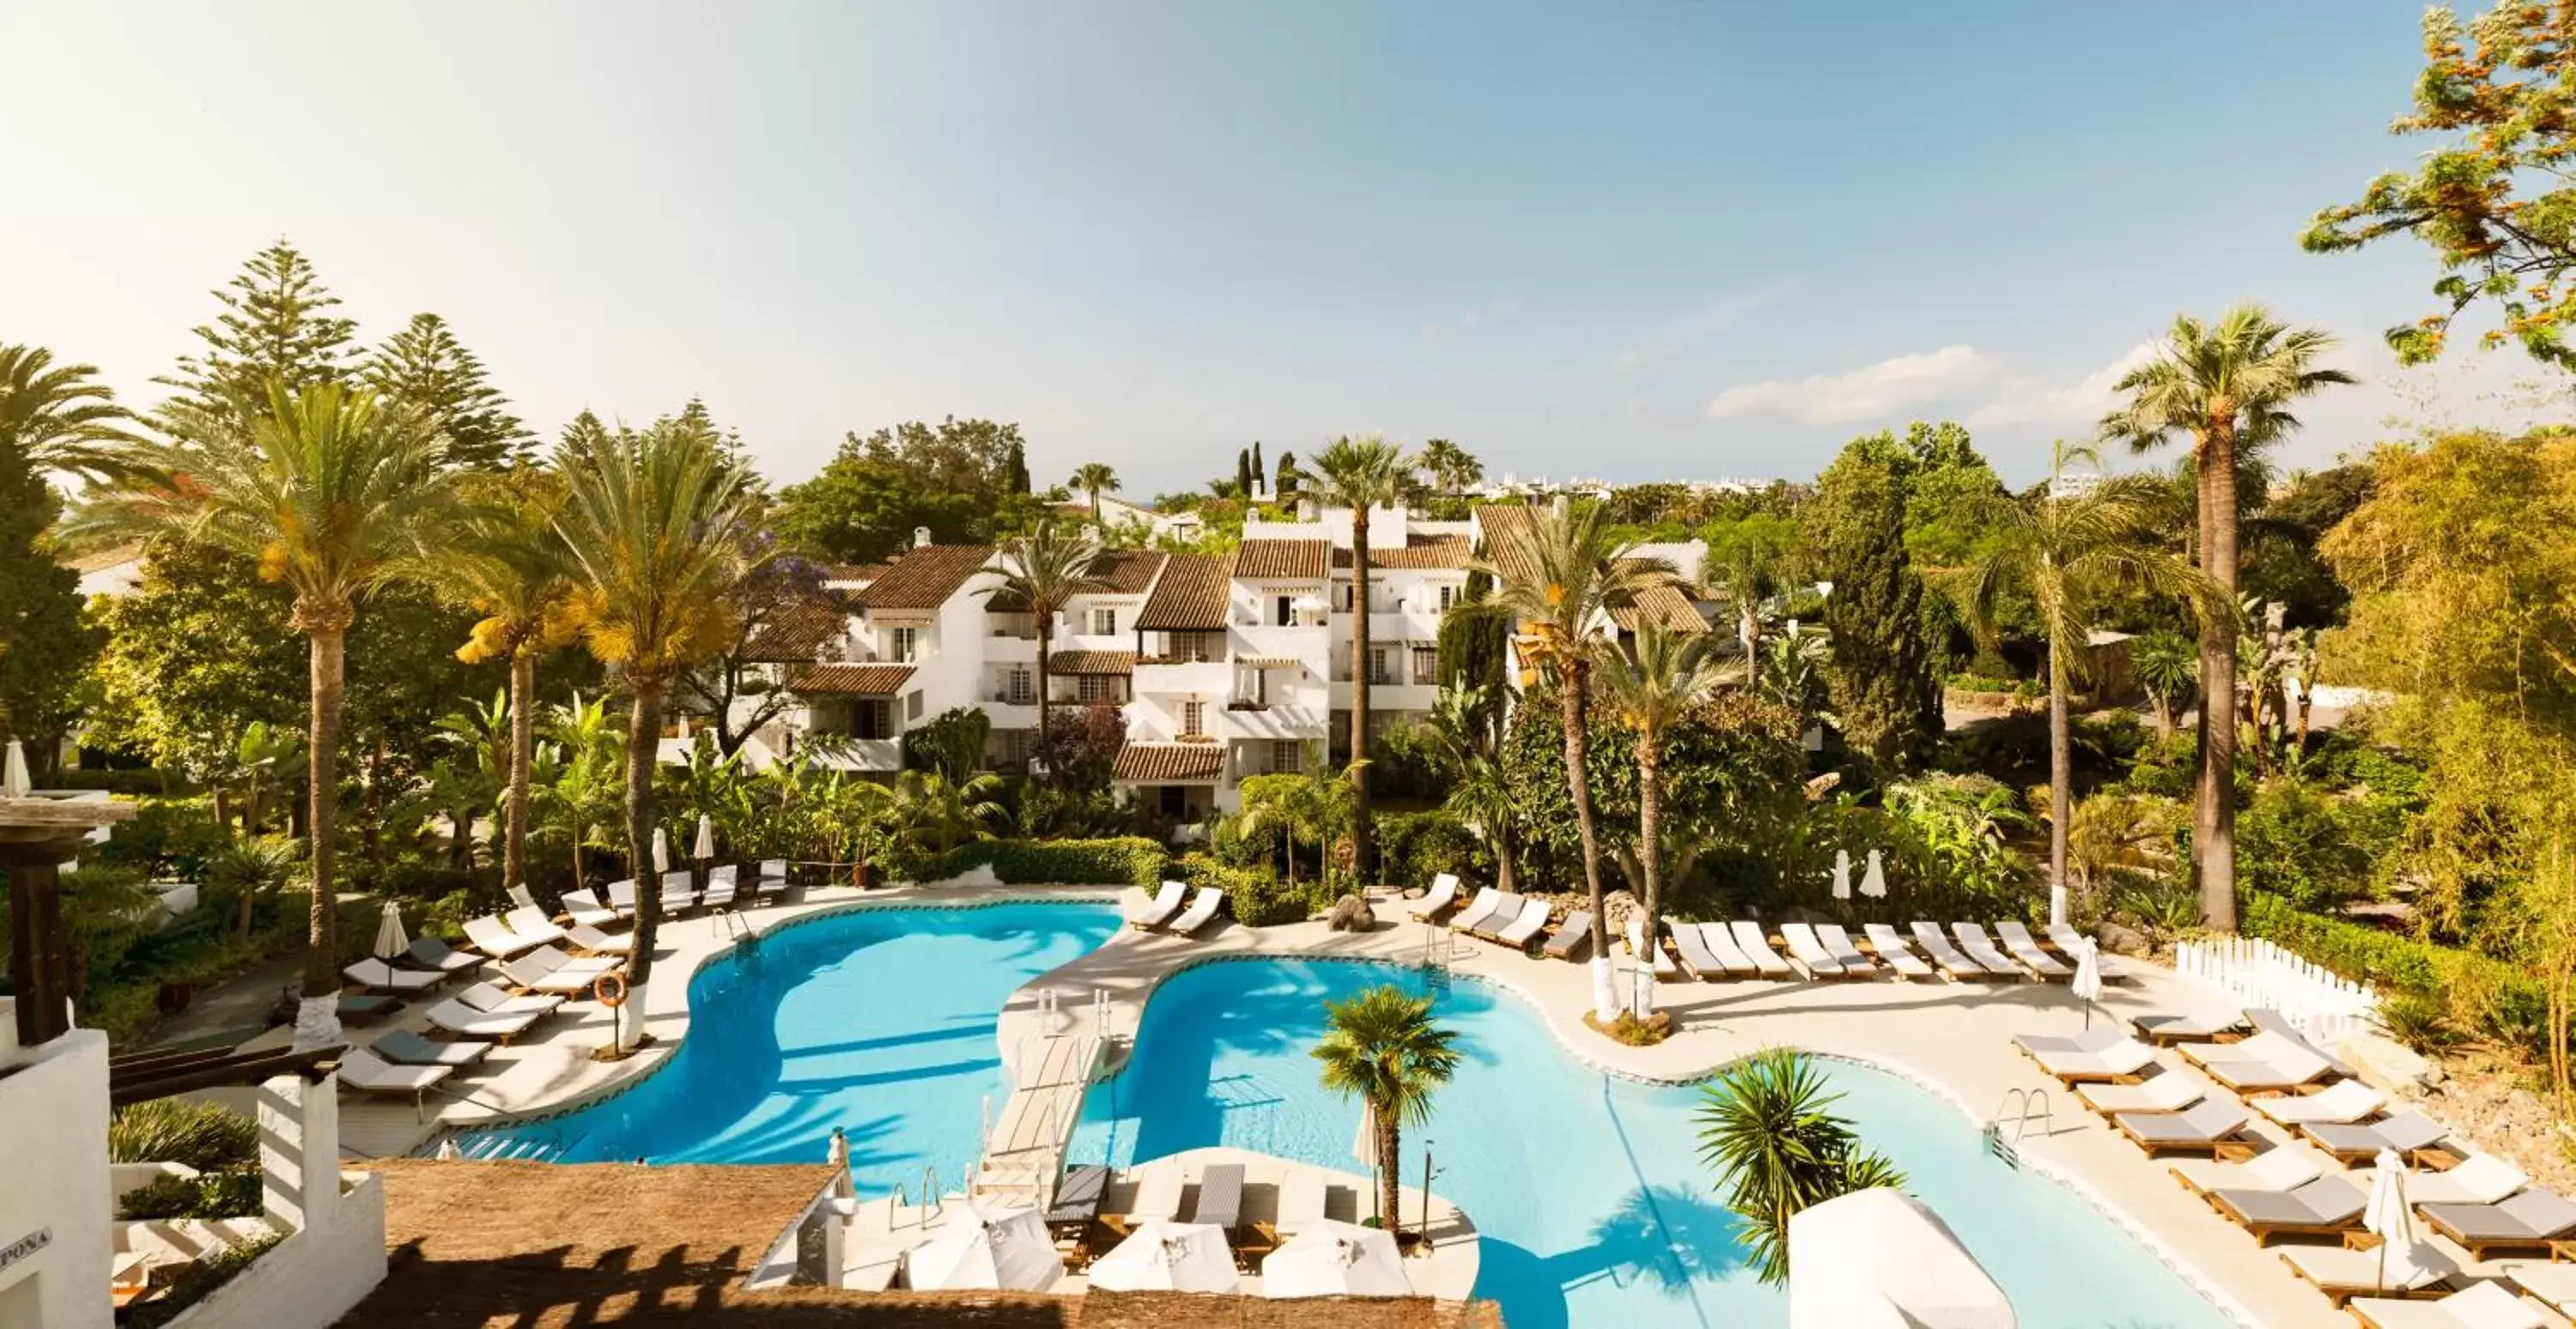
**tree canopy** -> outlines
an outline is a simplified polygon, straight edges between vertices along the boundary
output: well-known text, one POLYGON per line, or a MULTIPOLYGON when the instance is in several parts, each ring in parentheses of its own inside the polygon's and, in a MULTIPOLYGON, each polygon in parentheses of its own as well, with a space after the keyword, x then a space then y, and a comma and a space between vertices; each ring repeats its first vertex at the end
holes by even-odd
POLYGON ((1026 492, 1024 443, 1017 425, 950 417, 935 425, 912 421, 866 435, 849 434, 831 461, 815 477, 779 491, 772 520, 783 542, 800 553, 836 562, 871 562, 885 559, 912 543, 915 528, 928 528, 934 541, 944 543, 990 543, 1024 526, 1042 504, 1026 492))

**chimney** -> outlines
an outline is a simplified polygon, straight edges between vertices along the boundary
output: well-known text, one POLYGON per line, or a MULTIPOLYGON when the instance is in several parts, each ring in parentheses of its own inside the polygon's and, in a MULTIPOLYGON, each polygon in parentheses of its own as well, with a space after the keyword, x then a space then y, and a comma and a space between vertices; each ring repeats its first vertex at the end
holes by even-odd
POLYGON ((923 526, 916 526, 913 532, 913 547, 927 547, 933 542, 930 528, 923 526))
POLYGON ((1313 522, 1319 519, 1319 508, 1314 498, 1300 497, 1297 504, 1297 520, 1301 522, 1313 522))

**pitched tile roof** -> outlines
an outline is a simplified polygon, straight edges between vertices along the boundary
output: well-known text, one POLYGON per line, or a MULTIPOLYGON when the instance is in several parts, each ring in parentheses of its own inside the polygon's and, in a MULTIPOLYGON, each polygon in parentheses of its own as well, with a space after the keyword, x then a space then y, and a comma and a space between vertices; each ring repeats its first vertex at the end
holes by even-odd
POLYGON ((1484 558, 1508 579, 1534 577, 1536 569, 1523 542, 1532 531, 1533 508, 1527 503, 1504 503, 1481 506, 1474 510, 1474 516, 1483 538, 1484 558))
POLYGON ((835 564, 825 565, 825 579, 827 583, 851 583, 862 587, 882 575, 890 565, 883 562, 862 564, 835 564))
POLYGON ((1117 650, 1064 650, 1051 653, 1049 663, 1051 673, 1062 676, 1091 675, 1132 675, 1136 657, 1134 652, 1117 650))
MULTIPOLYGON (((1423 570, 1467 568, 1472 553, 1469 541, 1461 537, 1432 537, 1414 536, 1401 548, 1371 547, 1372 568, 1423 570)), ((1336 566, 1350 566, 1350 552, 1336 549, 1336 566)))
POLYGON ((1092 575, 1103 583, 1097 594, 1144 594, 1152 587, 1168 556, 1160 552, 1128 550, 1106 550, 1094 560, 1092 575))
POLYGON ((1160 783, 1213 781, 1221 776, 1225 756, 1223 746, 1213 743, 1130 743, 1119 751, 1113 766, 1113 780, 1129 782, 1160 783))
POLYGON ((924 610, 938 608, 993 558, 993 547, 981 545, 920 545, 902 551, 888 568, 855 596, 859 603, 870 609, 905 609, 924 610))
POLYGON ((791 690, 804 695, 875 697, 892 697, 915 672, 915 667, 908 664, 874 663, 836 663, 813 666, 794 675, 789 685, 791 690))
POLYGON ((1234 561, 1230 555, 1175 554, 1169 557, 1134 625, 1139 631, 1210 630, 1225 628, 1229 583, 1234 561))
POLYGON ((749 661, 768 663, 813 663, 821 649, 846 633, 854 593, 828 589, 770 610, 768 619, 753 636, 743 655, 749 661))
POLYGON ((1623 631, 1635 631, 1642 623, 1655 622, 1668 629, 1686 633, 1704 633, 1709 630, 1707 624, 1687 596, 1675 584, 1663 583, 1640 591, 1632 605, 1613 609, 1612 618, 1623 631))
POLYGON ((1238 577, 1319 581, 1326 577, 1329 546, 1325 540, 1279 539, 1244 540, 1238 547, 1234 575, 1238 577))

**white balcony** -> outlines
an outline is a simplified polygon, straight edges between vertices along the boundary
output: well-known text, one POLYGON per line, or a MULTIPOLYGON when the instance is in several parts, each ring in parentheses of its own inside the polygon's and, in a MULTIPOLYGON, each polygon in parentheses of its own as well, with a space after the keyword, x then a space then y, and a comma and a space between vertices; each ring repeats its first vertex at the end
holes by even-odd
MULTIPOLYGON (((1371 711, 1429 711, 1436 702, 1439 689, 1434 684, 1372 682, 1370 693, 1371 711)), ((1352 684, 1342 679, 1331 684, 1331 705, 1334 709, 1347 710, 1352 706, 1352 684)))
POLYGON ((885 739, 821 738, 813 741, 819 764, 839 769, 872 772, 890 772, 901 769, 900 740, 885 739))
POLYGON ((990 664, 1032 664, 1036 660, 1037 644, 1035 638, 1006 635, 997 635, 984 638, 983 652, 985 661, 990 664))
POLYGON ((1321 624, 1313 626, 1239 626, 1232 629, 1233 647, 1240 655, 1251 658, 1298 659, 1320 675, 1329 654, 1330 630, 1321 624))
POLYGON ((1140 662, 1135 667, 1131 678, 1136 695, 1194 697, 1220 703, 1233 695, 1236 666, 1222 661, 1152 664, 1140 662))
POLYGON ((994 730, 1035 728, 1038 707, 1033 703, 1023 704, 991 700, 989 696, 978 703, 990 720, 991 726, 994 730))
POLYGON ((1261 709, 1225 709, 1215 713, 1226 737, 1247 740, 1322 740, 1327 734, 1329 716, 1322 706, 1308 704, 1275 704, 1261 709))
MULTIPOLYGON (((1059 631, 1053 637, 1050 649, 1056 652, 1072 650, 1132 651, 1136 649, 1136 636, 1131 632, 1099 634, 1059 631)), ((1032 653, 1028 658, 1034 660, 1033 642, 1032 653)))

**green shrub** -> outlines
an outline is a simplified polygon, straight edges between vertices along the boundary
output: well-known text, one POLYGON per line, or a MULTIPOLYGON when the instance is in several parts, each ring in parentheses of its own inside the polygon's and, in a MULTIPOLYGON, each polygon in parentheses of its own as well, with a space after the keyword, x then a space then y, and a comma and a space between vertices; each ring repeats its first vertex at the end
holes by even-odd
POLYGON ((2513 964, 2463 949, 2441 946, 2358 924, 2298 910, 2273 895, 2249 894, 2242 902, 2240 923, 2245 936, 2266 938, 2339 975, 2389 991, 2440 1002, 2453 1023, 2529 1053, 2543 1049, 2547 995, 2538 981, 2513 964))
POLYGON ((146 767, 133 769, 60 769, 40 778, 37 783, 40 788, 63 790, 103 791, 134 795, 162 795, 176 791, 183 792, 192 787, 183 777, 146 767))
POLYGON ((159 1329, 230 1281, 284 1237, 278 1233, 268 1233, 224 1249, 190 1266, 163 1296, 136 1307, 126 1322, 127 1329, 159 1329))
POLYGON ((969 842, 944 852, 933 853, 908 845, 900 845, 883 856, 878 863, 887 879, 906 882, 933 882, 949 880, 990 864, 994 854, 994 842, 969 842))
POLYGON ((1206 854, 1191 854, 1179 861, 1181 877, 1193 887, 1215 886, 1224 891, 1234 919, 1245 926, 1260 927, 1305 921, 1314 910, 1302 885, 1293 886, 1260 869, 1231 867, 1206 854))
POLYGON ((2380 1011, 2381 1020, 2390 1036, 2410 1049, 2430 1053, 2443 1051, 2460 1041, 2460 1033, 2450 1020, 2446 1002, 2429 994, 2401 992, 2392 994, 2383 1001, 2380 1011))
POLYGON ((203 797, 179 798, 144 797, 137 800, 137 813, 133 819, 119 824, 110 839, 93 856, 98 864, 136 868, 151 877, 198 881, 208 860, 232 841, 228 832, 213 821, 211 800, 203 797))
POLYGON ((1381 857, 1379 879, 1395 885, 1428 885, 1434 876, 1444 872, 1477 877, 1490 876, 1491 861, 1483 840, 1450 812, 1437 810, 1383 815, 1378 820, 1381 857))
POLYGON ((164 1098, 118 1108, 110 1120, 108 1140, 111 1163, 175 1162, 209 1173, 256 1163, 258 1151, 258 1127, 252 1119, 218 1104, 164 1098))
POLYGON ((191 1177, 162 1176, 120 1198, 118 1217, 126 1221, 182 1219, 223 1219, 249 1217, 263 1212, 262 1175, 256 1170, 236 1170, 191 1177))
POLYGON ((2366 801, 2339 797, 2305 780, 2277 779, 2263 783, 2237 818, 2239 874, 2248 888, 2281 896, 2305 911, 2328 911, 2374 894, 2381 856, 2393 848, 2394 827, 2371 815, 2374 807, 2366 801))
POLYGON ((1140 836, 1102 840, 1006 841, 992 843, 990 861, 997 877, 1007 884, 1091 884, 1155 886, 1162 879, 1168 855, 1160 844, 1140 836))

